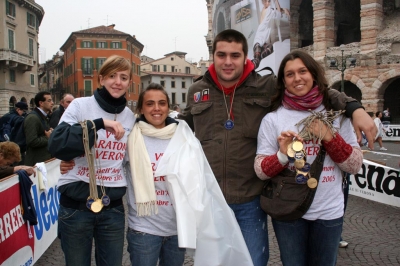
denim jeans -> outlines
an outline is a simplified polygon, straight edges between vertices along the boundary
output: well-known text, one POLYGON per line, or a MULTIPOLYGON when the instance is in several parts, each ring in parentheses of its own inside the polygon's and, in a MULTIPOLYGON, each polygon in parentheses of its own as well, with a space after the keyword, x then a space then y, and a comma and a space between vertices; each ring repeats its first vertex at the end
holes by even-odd
POLYGON ((282 264, 286 266, 290 266, 294 265, 299 266, 307 265, 318 266, 326 266, 335 265, 338 251, 338 245, 342 229, 343 217, 331 220, 320 220, 310 221, 301 218, 293 221, 279 221, 272 219, 273 225, 280 251, 282 264))
POLYGON ((159 266, 182 266, 184 262, 186 248, 179 248, 177 235, 170 236, 166 237, 153 235, 134 230, 129 228, 127 233, 128 251, 130 254, 131 265, 150 266, 156 266, 159 259, 159 266))
POLYGON ((260 202, 260 196, 253 200, 253 201, 241 204, 228 204, 234 213, 243 235, 245 241, 251 256, 254 266, 266 266, 268 262, 269 256, 268 228, 267 225, 267 214, 261 209, 260 202))
POLYGON ((60 205, 58 217, 58 236, 61 241, 61 246, 65 256, 65 262, 67 266, 91 266, 91 254, 93 237, 95 241, 95 255, 96 265, 122 265, 122 261, 124 240, 125 220, 124 209, 123 205, 114 208, 102 210, 101 212, 95 213, 89 210, 81 210, 66 208, 60 205))

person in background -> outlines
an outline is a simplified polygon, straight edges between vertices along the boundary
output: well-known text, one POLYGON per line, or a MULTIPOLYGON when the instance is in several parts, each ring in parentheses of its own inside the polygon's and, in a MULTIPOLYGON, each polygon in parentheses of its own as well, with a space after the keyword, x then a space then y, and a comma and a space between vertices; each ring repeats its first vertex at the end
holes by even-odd
POLYGON ((51 111, 54 104, 50 92, 42 91, 37 93, 34 99, 36 107, 32 112, 28 114, 24 120, 23 124, 26 141, 27 148, 24 162, 26 165, 33 166, 38 162, 44 162, 52 158, 52 156, 49 152, 47 147, 49 138, 51 133, 52 133, 52 129, 49 125, 47 114, 51 111))
POLYGON ((280 175, 286 175, 284 170, 294 171, 295 167, 294 162, 290 162, 288 156, 288 146, 296 139, 304 144, 303 151, 307 151, 306 162, 311 165, 316 158, 319 150, 324 148, 326 152, 322 170, 311 206, 301 218, 295 220, 287 221, 272 219, 273 226, 279 247, 283 265, 297 265, 301 266, 312 265, 335 265, 342 229, 344 210, 344 203, 342 171, 353 174, 357 173, 361 167, 363 159, 362 152, 357 142, 350 119, 341 115, 332 122, 333 131, 319 119, 314 119, 307 129, 312 138, 306 140, 300 134, 302 127, 298 128, 296 124, 311 115, 311 111, 325 113, 332 108, 329 100, 327 83, 324 70, 308 53, 300 50, 294 50, 284 57, 279 68, 277 80, 277 95, 272 99, 271 110, 263 119, 260 126, 258 136, 257 155, 254 162, 254 168, 258 176, 262 181, 280 175))
POLYGON ((49 150, 56 158, 70 162, 72 166, 67 168, 67 172, 60 177, 57 186, 60 193, 60 208, 58 214, 58 235, 64 255, 66 265, 78 265, 87 266, 91 265, 92 242, 94 238, 96 265, 122 265, 122 259, 124 242, 125 214, 122 198, 125 194, 127 184, 123 167, 127 138, 135 122, 135 118, 131 110, 127 107, 125 95, 132 80, 132 73, 131 62, 120 56, 114 55, 107 58, 99 70, 98 82, 102 86, 95 91, 93 96, 87 97, 81 97, 73 100, 62 116, 49 141, 49 150), (86 153, 83 141, 88 141, 91 150, 95 149, 94 153, 86 153), (87 127, 88 135, 84 140, 84 131, 82 126, 87 127), (92 155, 96 157, 93 162, 88 160, 92 155), (94 204, 93 199, 102 199, 94 204), (90 179, 94 187, 90 188, 90 179))
POLYGON ((376 111, 374 122, 378 131, 377 135, 376 136, 375 142, 379 142, 378 143, 380 147, 380 150, 384 151, 387 150, 383 145, 382 141, 383 135, 386 131, 385 126, 384 128, 382 121, 381 123, 382 113, 383 112, 379 111, 377 113, 376 111))
POLYGON ((391 115, 389 109, 390 108, 385 108, 387 109, 383 111, 382 117, 381 119, 382 123, 384 126, 385 127, 389 125, 390 125, 391 121, 391 115))
MULTIPOLYGON (((269 258, 267 216, 260 206, 260 196, 264 182, 258 178, 254 170, 254 159, 256 155, 258 129, 262 119, 270 111, 270 99, 276 92, 276 81, 273 75, 260 76, 254 69, 254 64, 247 59, 248 47, 246 37, 241 33, 235 30, 229 29, 221 32, 215 37, 213 45, 213 63, 203 77, 190 87, 187 97, 187 106, 178 118, 186 121, 202 144, 203 149, 227 202, 235 214, 255 266, 266 266, 269 258)), ((337 110, 346 109, 347 115, 353 118, 354 127, 361 142, 361 129, 365 132, 370 140, 375 131, 375 127, 373 121, 356 100, 349 98, 335 90, 329 90, 329 97, 337 110)))
POLYGON ((180 113, 181 113, 181 109, 180 109, 179 105, 175 105, 173 108, 173 109, 169 114, 168 116, 172 118, 177 118, 180 113))
POLYGON ((72 101, 74 100, 74 96, 72 94, 66 93, 61 98, 59 107, 52 113, 49 123, 50 127, 54 129, 58 124, 60 119, 64 112, 72 101))
MULTIPOLYGON (((16 118, 21 118, 22 120, 25 116, 28 109, 28 105, 24 102, 16 102, 14 110, 4 115, 0 118, 0 129, 3 129, 4 124, 10 123, 10 129, 12 128, 17 120, 16 118)), ((3 135, 7 133, 3 130, 0 130, 0 141, 5 141, 9 140, 11 131, 9 133, 8 131, 7 138, 3 135)))
POLYGON ((13 166, 11 165, 21 161, 21 157, 20 150, 19 146, 16 143, 8 141, 5 141, 0 143, 0 179, 1 179, 14 174, 19 170, 24 170, 30 175, 34 174, 36 177, 36 173, 33 167, 23 165, 13 166))

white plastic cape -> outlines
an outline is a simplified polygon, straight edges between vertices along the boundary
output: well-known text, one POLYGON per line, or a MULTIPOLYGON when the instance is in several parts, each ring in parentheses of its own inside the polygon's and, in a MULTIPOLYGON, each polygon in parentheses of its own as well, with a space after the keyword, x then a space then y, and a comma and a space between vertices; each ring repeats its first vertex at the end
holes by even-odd
POLYGON ((239 226, 233 212, 227 204, 199 142, 185 121, 179 120, 179 125, 157 167, 155 176, 166 176, 169 192, 176 211, 179 247, 194 249, 194 266, 231 265, 238 265, 242 266, 253 265, 251 258, 239 226))

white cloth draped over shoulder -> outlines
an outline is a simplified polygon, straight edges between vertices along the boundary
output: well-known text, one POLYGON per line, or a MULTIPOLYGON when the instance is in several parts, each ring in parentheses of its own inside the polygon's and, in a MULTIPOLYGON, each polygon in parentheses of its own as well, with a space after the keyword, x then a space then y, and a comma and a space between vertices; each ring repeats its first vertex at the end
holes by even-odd
POLYGON ((233 212, 226 202, 200 144, 185 121, 179 120, 179 124, 169 144, 158 165, 155 176, 166 176, 169 192, 176 211, 179 246, 183 248, 195 249, 194 260, 194 265, 205 265, 209 266, 216 265, 253 265, 252 261, 240 229, 233 212))

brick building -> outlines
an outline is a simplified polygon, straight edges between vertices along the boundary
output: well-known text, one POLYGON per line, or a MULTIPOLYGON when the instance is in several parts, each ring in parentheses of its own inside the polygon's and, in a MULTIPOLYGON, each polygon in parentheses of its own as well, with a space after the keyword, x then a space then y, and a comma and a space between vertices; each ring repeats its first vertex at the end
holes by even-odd
MULTIPOLYGON (((332 88, 340 90, 343 71, 344 91, 361 102, 368 112, 381 111, 389 107, 392 115, 392 123, 400 124, 400 32, 398 28, 400 24, 400 0, 290 0, 290 39, 291 49, 303 49, 307 51, 319 62, 325 67, 329 84, 332 88), (330 67, 335 65, 332 59, 336 60, 338 67, 330 67), (342 64, 344 58, 345 70, 342 64)), ((223 7, 228 5, 227 1, 217 0, 206 0, 209 17, 209 30, 205 40, 209 48, 211 60, 212 41, 216 34, 213 20, 217 18, 228 19, 229 9, 223 7), (212 15, 215 10, 221 10, 219 14, 212 15)), ((221 30, 225 29, 223 23, 217 23, 221 30)), ((233 4, 241 1, 231 0, 233 4)), ((256 0, 249 0, 250 3, 256 0)))
POLYGON ((126 95, 129 107, 132 108, 137 101, 140 90, 140 55, 144 46, 135 37, 123 32, 114 29, 115 24, 107 26, 100 26, 79 31, 72 32, 64 44, 60 48, 64 53, 63 57, 64 67, 63 87, 66 93, 70 93, 77 97, 90 96, 98 87, 98 70, 106 59, 108 57, 112 55, 119 55, 124 57, 132 63, 133 71, 133 80, 126 95))

